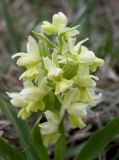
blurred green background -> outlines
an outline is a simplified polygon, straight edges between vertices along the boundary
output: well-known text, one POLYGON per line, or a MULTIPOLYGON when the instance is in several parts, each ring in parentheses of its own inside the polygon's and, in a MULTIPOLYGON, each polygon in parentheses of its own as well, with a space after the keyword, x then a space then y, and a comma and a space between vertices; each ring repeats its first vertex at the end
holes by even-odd
POLYGON ((44 19, 51 20, 51 16, 55 13, 59 11, 63 11, 68 17, 70 26, 80 24, 81 37, 89 37, 91 46, 96 52, 99 56, 103 56, 110 55, 113 59, 117 59, 119 47, 118 43, 119 35, 118 31, 119 23, 119 16, 118 12, 119 6, 119 1, 117 0, 61 0, 0 0, 0 54, 4 54, 2 55, 13 53, 19 51, 24 48, 24 43, 29 33, 33 30, 39 30, 39 25, 44 19))
MULTIPOLYGON (((119 88, 119 49, 119 0, 0 0, 0 93, 3 98, 6 98, 5 92, 6 90, 10 91, 19 90, 22 84, 18 79, 21 72, 21 68, 19 68, 15 65, 15 61, 11 60, 11 55, 16 53, 20 51, 26 51, 26 44, 28 35, 30 34, 32 30, 39 31, 40 29, 40 25, 43 20, 47 20, 51 21, 51 16, 59 11, 64 12, 68 16, 69 22, 69 26, 80 24, 80 35, 79 39, 89 37, 89 41, 85 43, 90 49, 94 51, 97 56, 103 58, 105 61, 105 65, 98 72, 100 79, 99 85, 101 89, 100 90, 104 95, 102 100, 96 109, 94 107, 95 113, 90 113, 87 130, 83 130, 89 138, 90 133, 100 128, 102 128, 105 123, 114 117, 119 114, 119 108, 118 110, 119 102, 118 98, 119 88)), ((107 148, 106 152, 113 151, 116 145, 116 150, 118 150, 119 144, 116 138, 107 148)), ((119 155, 119 151, 114 153, 116 158, 110 160, 118 160, 119 155)), ((99 157, 99 160, 105 160, 105 151, 104 154, 99 157)), ((77 139, 73 137, 70 143, 74 143, 77 139)), ((80 138, 81 141, 85 140, 85 134, 82 139, 80 138)))

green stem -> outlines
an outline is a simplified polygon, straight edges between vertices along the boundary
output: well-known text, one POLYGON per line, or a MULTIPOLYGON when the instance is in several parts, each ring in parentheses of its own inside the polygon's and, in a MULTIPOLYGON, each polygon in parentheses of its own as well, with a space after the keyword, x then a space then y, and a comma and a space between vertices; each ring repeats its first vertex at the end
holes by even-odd
POLYGON ((66 139, 64 127, 64 121, 62 120, 60 125, 59 128, 60 134, 61 134, 59 139, 58 140, 55 145, 54 154, 54 160, 65 160, 66 148, 66 139))

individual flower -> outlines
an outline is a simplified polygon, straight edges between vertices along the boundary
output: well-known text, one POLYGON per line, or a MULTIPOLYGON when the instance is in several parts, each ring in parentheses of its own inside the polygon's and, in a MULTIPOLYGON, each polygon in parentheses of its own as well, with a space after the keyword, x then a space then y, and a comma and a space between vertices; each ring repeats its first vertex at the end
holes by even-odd
POLYGON ((60 121, 59 116, 55 113, 51 111, 48 110, 45 112, 44 113, 46 117, 47 121, 42 123, 39 125, 41 133, 43 140, 44 145, 47 146, 49 145, 47 144, 54 144, 57 140, 60 134, 59 135, 58 129, 60 121))
POLYGON ((80 76, 76 75, 78 76, 74 78, 74 80, 78 86, 83 87, 91 88, 92 87, 96 87, 96 83, 95 80, 98 80, 98 77, 92 75, 88 75, 80 76), (93 81, 93 79, 94 79, 94 80, 93 81))
POLYGON ((17 61, 17 65, 19 66, 30 67, 40 62, 40 58, 39 47, 36 41, 33 37, 29 36, 27 46, 27 53, 25 53, 21 52, 14 55, 11 57, 14 58, 19 57, 17 61))
POLYGON ((68 111, 70 124, 72 128, 78 128, 76 127, 83 128, 86 126, 83 120, 81 119, 84 119, 87 115, 87 106, 89 105, 82 103, 75 103, 71 104, 67 110, 68 111))
POLYGON ((47 57, 46 57, 43 59, 45 67, 48 71, 47 77, 51 80, 53 80, 56 85, 55 89, 55 93, 56 95, 61 93, 62 92, 63 92, 73 85, 73 81, 71 80, 64 79, 62 75, 63 73, 63 71, 60 67, 47 57))
POLYGON ((76 128, 77 127, 81 128, 85 127, 85 124, 82 119, 84 119, 86 117, 87 113, 87 110, 86 112, 88 105, 89 104, 84 103, 80 103, 79 101, 80 97, 80 93, 79 89, 75 88, 70 89, 65 95, 64 98, 62 105, 63 109, 64 107, 67 112, 68 112, 70 124, 72 128, 76 128))
MULTIPOLYGON (((14 55, 11 57, 14 58, 19 57, 17 61, 17 65, 20 66, 26 67, 28 69, 24 72, 23 72, 19 79, 28 80, 38 79, 39 75, 40 73, 41 75, 41 59, 39 51, 39 47, 36 41, 33 37, 29 36, 27 46, 27 53, 25 53, 21 52, 14 55)), ((42 71, 43 73, 43 70, 42 71)))
POLYGON ((27 105, 28 103, 28 101, 23 97, 25 96, 21 96, 18 92, 9 93, 11 92, 6 92, 7 94, 11 99, 10 101, 14 106, 19 107, 23 107, 27 105))
POLYGON ((27 113, 32 112, 38 112, 39 109, 41 111, 45 109, 45 104, 43 100, 40 100, 35 102, 30 102, 26 107, 26 112, 29 112, 27 113))
POLYGON ((22 73, 20 77, 19 76, 19 80, 23 79, 24 80, 31 80, 36 79, 39 75, 40 71, 38 67, 41 67, 38 65, 36 66, 30 67, 29 69, 22 73))
POLYGON ((35 101, 37 102, 33 101, 29 102, 26 106, 22 106, 19 112, 18 113, 18 117, 19 117, 25 120, 26 119, 30 116, 32 112, 34 112, 43 111, 45 108, 45 104, 43 100, 38 100, 40 101, 35 101))
POLYGON ((78 56, 78 59, 79 63, 84 63, 82 64, 87 63, 92 63, 95 59, 96 58, 94 52, 88 50, 86 47, 82 46, 81 45, 81 50, 78 56))
POLYGON ((34 86, 34 84, 30 81, 24 83, 24 87, 21 91, 20 93, 9 93, 7 92, 8 95, 11 99, 12 97, 11 102, 14 106, 19 107, 21 108, 18 114, 18 117, 22 117, 20 118, 24 119, 28 118, 31 114, 31 112, 37 112, 39 110, 44 110, 45 108, 45 104, 43 100, 43 98, 47 95, 50 90, 50 88, 51 87, 47 86, 47 79, 44 77, 41 82, 39 86, 38 87, 34 86))
POLYGON ((101 59, 96 57, 94 61, 92 61, 94 62, 89 65, 91 71, 94 72, 96 71, 97 67, 99 67, 103 65, 104 64, 104 60, 101 59))

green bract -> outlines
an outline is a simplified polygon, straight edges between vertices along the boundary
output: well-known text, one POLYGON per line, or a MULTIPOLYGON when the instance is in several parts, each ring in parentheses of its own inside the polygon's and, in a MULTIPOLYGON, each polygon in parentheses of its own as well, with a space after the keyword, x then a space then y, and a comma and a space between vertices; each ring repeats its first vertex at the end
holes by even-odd
POLYGON ((77 127, 81 128, 85 127, 84 119, 87 115, 87 108, 90 106, 95 104, 97 99, 101 96, 96 95, 94 88, 95 88, 96 84, 95 80, 98 80, 98 77, 91 75, 89 71, 93 72, 96 71, 97 67, 103 65, 103 60, 96 57, 95 54, 82 44, 88 39, 85 39, 76 43, 76 36, 80 33, 77 29, 78 26, 72 28, 66 27, 68 22, 67 18, 63 13, 59 12, 59 13, 54 15, 52 19, 52 23, 44 21, 41 26, 41 33, 33 32, 31 33, 35 36, 29 36, 28 40, 27 49, 27 53, 18 53, 12 56, 14 58, 18 57, 17 64, 19 66, 25 67, 26 71, 19 77, 24 81, 24 86, 23 90, 18 93, 7 93, 11 99, 11 103, 15 106, 20 108, 20 111, 18 113, 18 117, 25 119, 29 117, 32 112, 41 112, 46 118, 46 122, 40 123, 39 125, 44 145, 52 144, 55 143, 60 135, 59 128, 60 123, 64 117, 66 111, 69 117, 69 121, 72 128, 76 128, 77 127), (53 36, 53 41, 50 41, 47 37, 47 35, 53 36))

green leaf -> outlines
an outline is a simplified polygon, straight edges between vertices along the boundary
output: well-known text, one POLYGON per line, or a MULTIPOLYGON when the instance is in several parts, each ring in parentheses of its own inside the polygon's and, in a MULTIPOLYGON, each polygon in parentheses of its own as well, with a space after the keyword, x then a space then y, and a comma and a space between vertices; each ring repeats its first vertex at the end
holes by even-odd
POLYGON ((58 50, 59 50, 58 46, 57 46, 53 43, 46 37, 42 35, 41 34, 34 31, 32 31, 33 35, 37 38, 42 40, 46 42, 50 47, 55 48, 58 50))
POLYGON ((58 140, 55 145, 55 151, 54 152, 55 156, 54 160, 65 160, 66 148, 66 140, 64 128, 64 124, 63 119, 62 121, 59 128, 60 136, 58 140))
POLYGON ((11 146, 1 138, 0 139, 0 158, 3 158, 3 160, 8 160, 6 159, 13 160, 13 159, 16 160, 25 160, 23 156, 19 153, 16 151, 16 149, 11 146))
POLYGON ((37 152, 40 159, 41 160, 49 160, 48 151, 48 149, 46 149, 42 142, 40 131, 40 128, 38 126, 38 121, 32 129, 31 134, 31 138, 30 136, 32 144, 35 146, 37 152))
POLYGON ((98 155, 111 140, 119 133, 119 117, 118 117, 113 120, 107 125, 105 127, 99 131, 95 132, 87 142, 79 154, 76 158, 75 160, 92 160, 98 156, 98 155))
POLYGON ((60 36, 62 36, 67 33, 72 31, 80 27, 80 25, 75 25, 77 26, 67 29, 60 34, 60 36))
POLYGON ((34 153, 34 149, 33 148, 30 152, 29 141, 29 137, 30 129, 26 122, 17 117, 17 112, 15 108, 9 103, 3 99, 1 97, 0 100, 0 110, 1 108, 3 112, 7 118, 11 120, 12 123, 16 129, 18 135, 20 139, 20 142, 23 148, 25 148, 25 152, 28 158, 28 160, 35 160, 35 156, 37 158, 36 156, 38 155, 34 154, 32 153, 34 153))
POLYGON ((29 139, 28 141, 29 134, 28 134, 30 130, 29 126, 27 125, 25 121, 24 121, 19 118, 17 118, 17 112, 13 106, 4 100, 0 98, 0 107, 7 118, 11 120, 12 123, 15 127, 20 138, 21 143, 23 147, 26 147, 28 145, 29 139))
POLYGON ((66 153, 66 159, 68 159, 75 155, 79 153, 84 146, 85 143, 81 143, 81 144, 76 146, 76 147, 69 149, 66 153))
POLYGON ((2 7, 4 15, 4 16, 6 23, 9 34, 11 39, 13 43, 15 48, 16 48, 17 51, 20 51, 20 45, 21 47, 20 41, 17 34, 15 29, 13 23, 11 16, 9 12, 8 7, 6 0, 2 0, 1 3, 2 1, 2 7))

